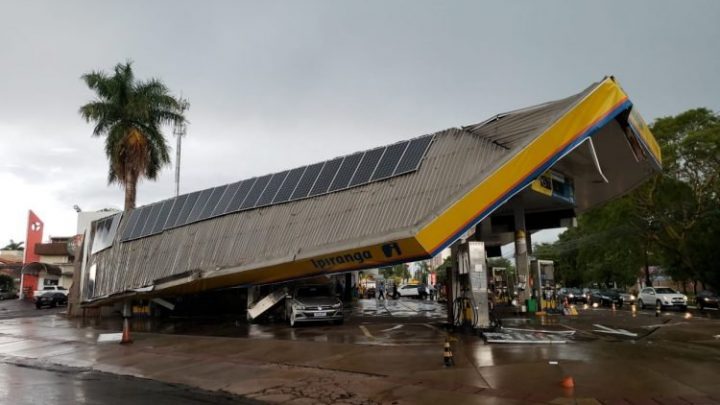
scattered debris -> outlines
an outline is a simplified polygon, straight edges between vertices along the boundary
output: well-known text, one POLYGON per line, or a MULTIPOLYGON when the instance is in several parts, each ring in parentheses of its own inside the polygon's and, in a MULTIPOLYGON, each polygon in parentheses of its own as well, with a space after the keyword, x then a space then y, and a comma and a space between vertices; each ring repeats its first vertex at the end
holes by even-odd
POLYGON ((121 342, 123 335, 123 333, 105 333, 103 334, 99 334, 97 338, 97 342, 100 343, 116 343, 121 342))
POLYGON ((533 333, 525 332, 484 332, 483 337, 487 343, 505 343, 528 344, 563 344, 567 343, 566 337, 570 335, 564 334, 560 335, 556 333, 545 333, 537 332, 533 333))

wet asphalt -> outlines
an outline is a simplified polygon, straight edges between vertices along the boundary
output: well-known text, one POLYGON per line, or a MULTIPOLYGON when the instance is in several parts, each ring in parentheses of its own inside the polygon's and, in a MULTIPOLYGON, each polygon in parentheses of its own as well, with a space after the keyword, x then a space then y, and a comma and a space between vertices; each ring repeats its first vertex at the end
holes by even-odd
POLYGON ((30 405, 47 404, 87 404, 108 405, 119 404, 158 405, 242 404, 258 404, 259 402, 231 395, 194 389, 186 386, 167 384, 151 380, 96 372, 57 368, 53 370, 40 369, 31 367, 0 363, 0 403, 5 404, 30 405))
POLYGON ((486 344, 479 335, 446 329, 444 305, 428 301, 404 299, 393 301, 359 300, 349 310, 345 325, 311 324, 293 328, 277 319, 254 325, 236 317, 149 319, 133 319, 136 342, 130 346, 93 344, 99 332, 120 330, 118 320, 66 320, 56 315, 0 320, 0 355, 80 365, 84 368, 139 376, 211 390, 219 389, 262 401, 312 403, 583 403, 720 403, 720 311, 660 312, 602 308, 579 308, 579 316, 516 314, 512 311, 502 312, 504 331, 535 336, 541 330, 568 335, 568 344, 486 344), (447 338, 451 343, 456 366, 445 369, 441 349, 447 338), (567 376, 573 376, 576 386, 569 391, 558 383, 567 376))

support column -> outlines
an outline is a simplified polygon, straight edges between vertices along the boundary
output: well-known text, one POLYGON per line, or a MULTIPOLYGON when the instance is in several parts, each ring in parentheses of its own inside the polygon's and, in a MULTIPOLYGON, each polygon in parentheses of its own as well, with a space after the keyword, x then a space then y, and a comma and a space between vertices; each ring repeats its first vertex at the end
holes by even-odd
POLYGON ((514 208, 515 236, 515 264, 517 275, 517 279, 519 287, 518 292, 518 300, 520 305, 531 296, 530 278, 529 269, 529 261, 527 240, 525 221, 525 216, 524 207, 520 205, 514 208))

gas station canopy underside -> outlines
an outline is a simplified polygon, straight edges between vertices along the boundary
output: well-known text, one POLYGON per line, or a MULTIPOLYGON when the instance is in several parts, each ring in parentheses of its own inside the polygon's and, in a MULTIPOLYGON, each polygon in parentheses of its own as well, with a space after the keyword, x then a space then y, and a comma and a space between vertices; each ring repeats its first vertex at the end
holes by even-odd
MULTIPOLYGON (((414 140, 424 145, 414 169, 397 174, 403 158, 396 158, 393 175, 374 181, 371 173, 354 185, 349 178, 346 187, 303 198, 230 212, 204 207, 207 212, 223 212, 216 216, 179 226, 158 226, 159 231, 144 237, 128 238, 131 226, 138 226, 132 212, 119 216, 106 247, 89 255, 83 270, 83 302, 94 305, 126 297, 193 293, 211 289, 242 285, 257 285, 418 260, 433 256, 489 217, 493 234, 512 231, 512 215, 519 205, 524 211, 527 231, 560 226, 561 221, 630 191, 661 168, 660 149, 648 128, 615 78, 608 77, 574 96, 502 114, 475 125, 445 130, 414 140)), ((384 170, 393 174, 393 167, 384 167, 380 154, 409 154, 413 141, 367 151, 309 166, 301 171, 306 174, 316 165, 314 185, 334 162, 335 178, 343 171, 341 162, 356 160, 355 178, 374 154, 372 173, 384 170)), ((270 176, 277 179, 275 201, 294 170, 270 176)), ((179 211, 189 215, 203 208, 186 208, 179 211)), ((156 219, 151 215, 148 220, 157 225, 166 217, 156 219)), ((99 237, 94 230, 86 247, 99 237)), ((299 175, 295 180, 300 188, 304 180, 299 175)), ((485 241, 490 245, 503 242, 499 239, 485 241)), ((147 211, 159 216, 163 209, 147 211)), ((232 195, 218 201, 232 200, 232 195)))

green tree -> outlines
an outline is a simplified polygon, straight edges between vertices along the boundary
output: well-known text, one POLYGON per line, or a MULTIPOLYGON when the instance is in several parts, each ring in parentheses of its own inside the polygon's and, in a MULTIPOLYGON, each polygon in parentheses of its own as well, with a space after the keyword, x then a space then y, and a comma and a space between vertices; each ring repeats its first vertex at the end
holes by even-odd
POLYGON ((659 118, 652 126, 652 131, 660 143, 663 153, 663 172, 636 193, 640 215, 646 219, 652 241, 657 247, 658 256, 665 268, 675 280, 707 283, 716 288, 720 287, 717 265, 717 244, 720 234, 711 232, 717 230, 720 205, 720 117, 708 109, 699 108, 684 112, 676 116, 659 118))
POLYGON ((0 250, 24 250, 23 246, 24 242, 16 242, 12 239, 10 239, 9 244, 8 244, 0 250))
POLYGON ((92 136, 105 136, 105 152, 109 162, 108 183, 118 182, 125 190, 125 211, 135 208, 137 184, 141 178, 156 179, 162 167, 170 162, 167 143, 161 131, 161 125, 179 124, 185 121, 184 112, 187 104, 171 96, 166 86, 159 79, 151 79, 146 81, 136 80, 130 62, 116 65, 111 75, 98 70, 82 75, 82 79, 98 98, 80 107, 79 113, 87 121, 95 124, 92 136))
POLYGON ((14 282, 13 278, 7 275, 1 274, 0 275, 0 290, 12 290, 14 286, 14 282))

